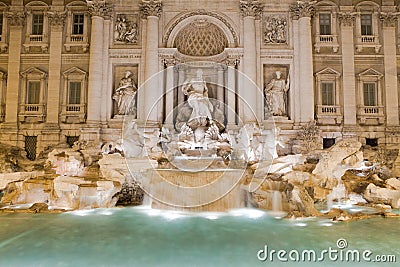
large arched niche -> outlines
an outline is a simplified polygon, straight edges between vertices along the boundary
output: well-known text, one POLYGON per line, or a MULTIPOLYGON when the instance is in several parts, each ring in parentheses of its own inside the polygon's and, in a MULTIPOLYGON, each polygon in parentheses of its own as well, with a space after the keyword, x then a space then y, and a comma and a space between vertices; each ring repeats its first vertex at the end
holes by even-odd
POLYGON ((213 25, 217 26, 224 34, 227 40, 227 47, 232 48, 237 47, 239 43, 238 30, 233 26, 233 22, 229 21, 229 19, 222 15, 217 13, 204 11, 196 11, 179 15, 168 24, 167 29, 165 33, 163 38, 164 44, 167 48, 174 48, 175 40, 179 34, 181 30, 194 23, 202 20, 206 21, 213 25))
POLYGON ((222 30, 219 27, 205 19, 199 19, 191 23, 186 26, 180 31, 175 39, 174 43, 174 47, 181 53, 188 56, 201 57, 214 56, 223 53, 226 47, 228 47, 228 42, 226 37, 222 30))

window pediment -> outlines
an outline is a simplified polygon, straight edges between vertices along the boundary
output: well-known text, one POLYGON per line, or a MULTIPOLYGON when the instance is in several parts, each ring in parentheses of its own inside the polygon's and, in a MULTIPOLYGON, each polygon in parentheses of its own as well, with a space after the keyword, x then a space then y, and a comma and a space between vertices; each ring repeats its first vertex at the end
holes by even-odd
POLYGON ((30 77, 28 78, 33 78, 35 77, 43 79, 47 77, 47 73, 35 67, 30 67, 32 68, 29 68, 23 72, 21 72, 21 76, 25 78, 30 77))
POLYGON ((325 76, 340 77, 341 75, 340 73, 333 69, 329 67, 326 68, 320 71, 315 74, 317 76, 325 76))
POLYGON ((383 76, 383 74, 374 69, 370 68, 364 71, 359 74, 358 75, 359 79, 362 79, 373 78, 377 80, 380 80, 383 76))
POLYGON ((86 78, 87 74, 88 73, 76 67, 73 67, 63 72, 63 74, 64 78, 73 77, 82 78, 86 78))

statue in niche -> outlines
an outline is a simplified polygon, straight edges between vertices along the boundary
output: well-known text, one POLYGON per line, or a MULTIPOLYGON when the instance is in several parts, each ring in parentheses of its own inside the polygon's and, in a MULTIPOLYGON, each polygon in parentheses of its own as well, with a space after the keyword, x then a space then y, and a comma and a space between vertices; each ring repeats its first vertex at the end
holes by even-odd
POLYGON ((283 44, 287 42, 287 38, 286 33, 287 23, 286 18, 268 17, 267 16, 265 24, 264 41, 267 44, 283 44))
POLYGON ((185 82, 182 88, 183 93, 189 97, 187 101, 192 110, 191 117, 190 115, 189 121, 195 121, 200 125, 204 124, 203 120, 207 119, 212 119, 212 115, 214 108, 208 97, 208 89, 206 83, 203 79, 201 70, 197 70, 197 76, 189 81, 185 82))
POLYGON ((196 77, 184 82, 182 89, 183 93, 188 96, 188 100, 179 107, 179 112, 176 117, 175 127, 178 131, 182 131, 182 126, 187 123, 192 127, 204 126, 212 120, 213 120, 220 130, 224 129, 225 115, 221 107, 221 103, 216 100, 215 99, 214 104, 208 96, 208 88, 202 76, 202 71, 198 69, 196 77))
POLYGON ((287 94, 290 85, 289 76, 288 76, 287 80, 283 79, 281 71, 276 71, 276 78, 274 78, 266 85, 264 90, 267 104, 267 111, 271 113, 274 116, 287 116, 287 94))
POLYGON ((135 44, 138 40, 138 27, 136 23, 130 23, 126 18, 122 17, 118 17, 116 21, 114 35, 114 40, 118 42, 131 43, 135 44))
POLYGON ((133 78, 133 74, 130 70, 126 70, 124 76, 120 81, 118 87, 115 91, 113 95, 113 100, 115 100, 117 105, 117 112, 114 113, 117 115, 131 115, 136 116, 136 98, 137 88, 134 82, 133 78))

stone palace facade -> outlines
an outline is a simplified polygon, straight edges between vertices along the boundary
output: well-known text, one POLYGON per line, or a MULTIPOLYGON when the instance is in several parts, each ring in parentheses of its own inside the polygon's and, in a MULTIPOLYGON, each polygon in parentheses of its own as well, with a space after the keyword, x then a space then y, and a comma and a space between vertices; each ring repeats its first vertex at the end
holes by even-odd
POLYGON ((237 98, 242 99, 251 108, 261 125, 267 125, 272 117, 285 140, 294 139, 302 124, 316 120, 325 148, 340 138, 356 138, 364 144, 393 146, 400 144, 399 109, 399 16, 400 0, 323 0, 319 1, 263 0, 236 1, 232 0, 128 0, 87 1, 77 0, 0 0, 0 142, 25 148, 31 158, 48 146, 64 142, 71 144, 79 139, 105 142, 120 139, 123 117, 128 111, 121 96, 127 96, 136 103, 133 112, 139 125, 146 120, 155 124, 175 125, 176 115, 168 116, 175 107, 185 100, 178 86, 196 71, 190 67, 193 62, 204 64, 210 62, 217 63, 215 80, 209 82, 209 96, 226 104, 229 108, 223 109, 227 129, 234 131, 243 123, 251 123, 255 120, 237 98), (240 72, 255 83, 259 89, 253 91, 243 84, 240 72), (162 70, 166 70, 164 76, 156 82, 144 82, 162 70))

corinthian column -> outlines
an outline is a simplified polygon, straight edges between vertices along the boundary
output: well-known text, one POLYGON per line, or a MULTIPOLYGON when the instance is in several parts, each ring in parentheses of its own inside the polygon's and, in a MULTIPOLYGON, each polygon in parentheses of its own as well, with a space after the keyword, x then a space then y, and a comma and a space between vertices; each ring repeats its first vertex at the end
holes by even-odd
POLYGON ((61 66, 62 40, 63 29, 64 21, 66 17, 66 12, 52 11, 48 12, 48 16, 50 23, 50 37, 49 60, 49 72, 48 85, 47 104, 52 106, 51 108, 47 108, 47 123, 54 124, 58 124, 58 120, 60 105, 60 86, 61 70, 61 66))
POLYGON ((244 29, 243 44, 244 53, 243 58, 243 67, 244 73, 252 83, 241 84, 239 88, 239 94, 243 99, 245 103, 241 103, 239 113, 244 123, 255 122, 256 117, 261 118, 261 114, 256 114, 260 110, 260 98, 258 95, 258 89, 256 85, 257 81, 257 63, 256 40, 256 34, 255 19, 260 17, 263 9, 260 1, 256 0, 250 0, 246 1, 240 0, 240 10, 243 17, 243 31, 244 29))
POLYGON ((396 36, 397 14, 391 13, 381 13, 381 19, 383 23, 384 60, 385 72, 385 86, 386 106, 387 126, 398 126, 399 124, 398 94, 397 83, 397 57, 396 36))
POLYGON ((353 35, 355 18, 355 14, 348 12, 341 12, 338 17, 341 25, 342 53, 343 79, 343 93, 344 127, 350 130, 356 126, 356 87, 355 76, 354 53, 354 40, 353 35))
POLYGON ((290 7, 291 14, 293 19, 298 21, 298 54, 298 59, 301 65, 299 70, 300 84, 296 85, 296 90, 301 90, 300 97, 300 122, 303 123, 314 119, 314 100, 313 77, 313 58, 312 51, 311 18, 315 11, 314 5, 315 1, 312 2, 308 1, 299 1, 290 7))
POLYGON ((99 124, 101 114, 102 92, 103 66, 102 60, 103 58, 103 31, 104 17, 109 16, 112 10, 110 6, 103 0, 94 0, 92 1, 87 1, 90 15, 91 15, 91 33, 90 52, 89 67, 88 90, 88 102, 87 117, 88 123, 99 124))
POLYGON ((9 40, 8 63, 7 89, 6 94, 6 100, 5 121, 6 123, 16 127, 18 112, 19 89, 21 57, 20 59, 21 52, 22 34, 25 18, 25 14, 21 11, 14 11, 7 14, 8 22, 10 26, 9 40))
POLYGON ((144 106, 144 113, 140 111, 138 119, 147 120, 148 123, 157 123, 161 118, 159 114, 162 114, 162 104, 159 100, 163 93, 156 77, 150 78, 154 75, 159 72, 158 52, 159 36, 158 28, 159 24, 159 20, 162 10, 162 0, 143 0, 140 5, 140 9, 144 18, 147 20, 146 30, 145 53, 145 83, 143 97, 138 98, 145 102, 139 104, 144 106))

